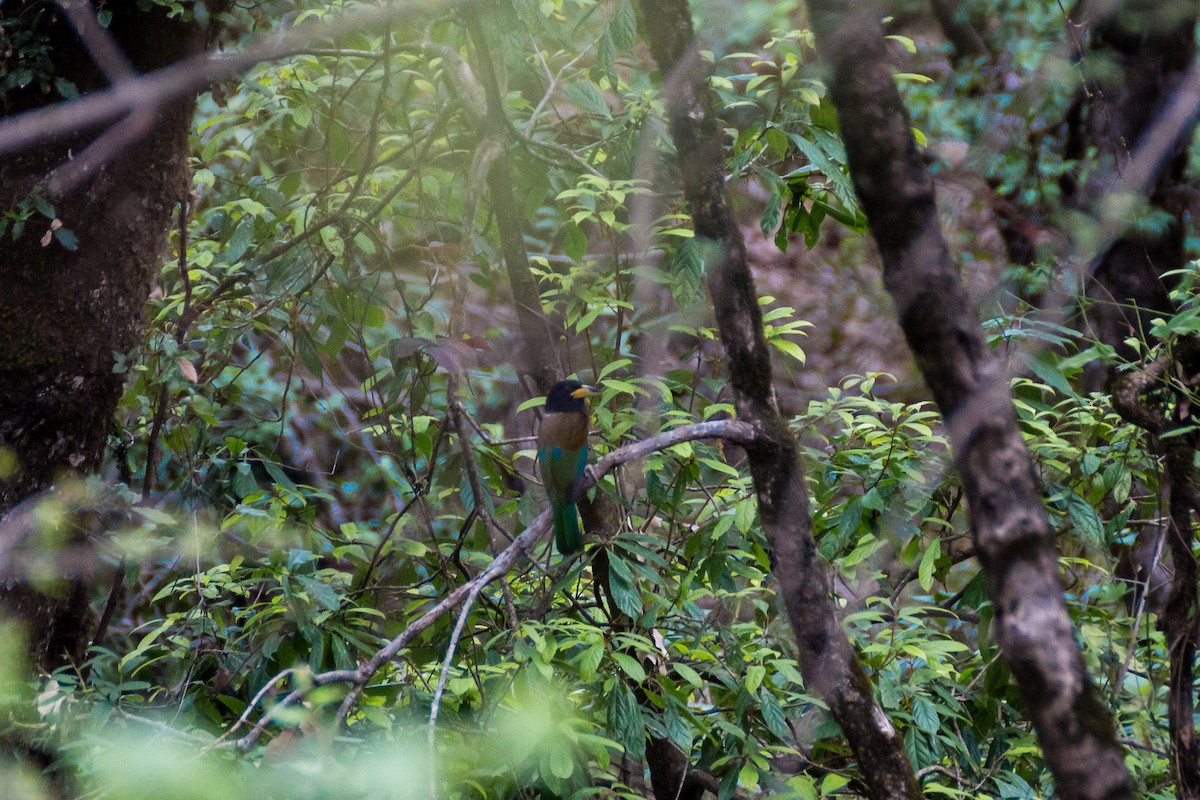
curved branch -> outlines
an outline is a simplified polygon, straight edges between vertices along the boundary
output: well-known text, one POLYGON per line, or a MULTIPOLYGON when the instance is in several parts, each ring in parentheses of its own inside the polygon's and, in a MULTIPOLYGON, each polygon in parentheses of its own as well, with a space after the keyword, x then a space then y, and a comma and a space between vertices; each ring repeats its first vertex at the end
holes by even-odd
MULTIPOLYGON (((343 682, 352 685, 336 714, 337 724, 344 723, 357 700, 373 676, 421 633, 462 603, 477 596, 487 585, 511 571, 539 540, 546 537, 550 529, 550 513, 547 509, 477 576, 457 588, 414 621, 355 670, 339 670, 313 675, 311 680, 315 686, 343 682)), ((683 442, 705 439, 719 439, 745 447, 752 446, 762 438, 755 427, 744 421, 730 419, 687 425, 617 449, 607 455, 585 474, 582 489, 589 489, 602 477, 621 465, 683 442)), ((230 745, 245 750, 255 743, 278 713, 304 696, 304 689, 295 689, 267 712, 245 736, 230 745)), ((268 684, 275 685, 282 677, 275 676, 268 684)), ((255 701, 261 700, 264 694, 261 690, 255 701)), ((241 718, 236 725, 244 724, 241 718)))

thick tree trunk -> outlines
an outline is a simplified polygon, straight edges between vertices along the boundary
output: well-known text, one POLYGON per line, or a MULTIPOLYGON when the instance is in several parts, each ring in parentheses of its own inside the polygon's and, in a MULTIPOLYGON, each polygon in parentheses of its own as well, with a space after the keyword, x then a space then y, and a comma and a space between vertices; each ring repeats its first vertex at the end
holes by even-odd
MULTIPOLYGON (((110 421, 122 388, 122 376, 113 372, 114 354, 128 351, 141 340, 144 306, 152 284, 175 206, 188 190, 187 153, 193 102, 189 99, 148 111, 144 136, 121 142, 118 152, 72 188, 60 190, 63 163, 77 168, 98 151, 87 148, 113 130, 104 125, 41 142, 24 151, 0 155, 0 209, 53 208, 53 221, 35 210, 18 237, 11 225, 0 241, 0 454, 7 467, 0 476, 0 520, 24 500, 56 484, 68 475, 92 472, 100 466, 110 421)), ((31 82, 0 97, 4 118, 65 99, 58 92, 72 83, 81 94, 104 88, 109 82, 55 3, 21 2, 4 4, 5 36, 29 36, 47 60, 23 64, 16 48, 0 46, 3 72, 32 68, 31 82)), ((59 564, 63 586, 31 588, 11 562, 0 564, 0 601, 30 629, 32 663, 45 669, 80 655, 87 618, 83 580, 73 565, 59 564)), ((157 5, 143 13, 132 3, 116 4, 107 30, 134 70, 151 71, 203 50, 205 30, 191 19, 168 19, 168 9, 157 5)), ((13 547, 38 548, 37 542, 0 542, 11 555, 13 547)), ((0 526, 0 536, 14 535, 19 525, 0 526)), ((138 121, 129 120, 125 132, 138 128, 138 121)))
POLYGON ((833 604, 829 575, 818 554, 812 533, 807 494, 795 440, 776 405, 770 359, 759 306, 742 236, 725 193, 725 163, 721 129, 707 85, 708 70, 696 48, 687 0, 643 0, 648 42, 663 76, 670 126, 696 235, 706 246, 708 282, 739 419, 751 423, 765 434, 761 442, 746 448, 757 497, 759 518, 771 544, 775 574, 797 641, 801 671, 808 686, 825 701, 856 755, 870 798, 918 798, 922 793, 903 748, 902 738, 874 699, 871 685, 842 629, 833 604))
POLYGON ((995 613, 995 634, 1020 688, 1061 797, 1113 800, 1132 796, 1121 748, 1117 745, 1111 716, 1097 699, 1084 667, 1061 592, 1054 541, 1031 460, 1017 426, 1003 366, 987 346, 939 226, 932 179, 916 148, 908 118, 887 65, 879 12, 873 3, 836 0, 809 0, 819 53, 831 67, 830 90, 839 115, 853 181, 882 256, 885 285, 893 298, 904 333, 950 431, 955 461, 966 492, 975 541, 995 613))

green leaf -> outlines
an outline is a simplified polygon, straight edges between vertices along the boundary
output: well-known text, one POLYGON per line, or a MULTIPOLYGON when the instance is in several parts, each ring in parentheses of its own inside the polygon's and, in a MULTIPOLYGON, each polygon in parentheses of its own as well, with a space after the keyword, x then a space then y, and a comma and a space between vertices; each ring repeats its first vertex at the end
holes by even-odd
POLYGON ((637 35, 636 15, 631 0, 619 0, 617 7, 609 27, 609 32, 615 47, 620 50, 628 50, 636 44, 637 35))
POLYGON ((746 671, 744 679, 744 684, 746 691, 753 693, 761 686, 766 674, 766 668, 762 665, 757 664, 749 666, 746 671))
POLYGON ((1028 365, 1033 373, 1050 386, 1069 397, 1075 395, 1074 390, 1062 372, 1055 364, 1051 363, 1050 357, 1040 353, 1038 355, 1027 359, 1028 365))
POLYGON ((586 649, 580 657, 578 662, 578 666, 581 678, 585 681, 590 681, 596 676, 597 670, 603 658, 605 651, 603 645, 597 642, 586 649))
POLYGON ((806 355, 803 349, 795 343, 787 339, 780 337, 775 337, 770 340, 770 344, 780 351, 796 360, 802 365, 806 363, 806 355))
POLYGON ((644 669, 640 663, 634 658, 626 653, 614 652, 612 656, 617 665, 636 683, 641 684, 646 680, 646 674, 644 669))
POLYGON ((1115 482, 1112 489, 1113 500, 1118 503, 1124 503, 1128 500, 1132 487, 1132 472, 1127 469, 1122 469, 1115 482))
POLYGON ((574 771, 574 763, 569 751, 565 747, 559 746, 551 748, 549 756, 549 764, 551 773, 558 778, 565 780, 571 777, 574 771))
POLYGON ((226 262, 232 264, 238 262, 247 251, 253 239, 253 222, 248 218, 243 218, 238 224, 229 240, 224 256, 226 262))
POLYGON ((311 125, 313 115, 311 106, 306 103, 301 103, 291 107, 291 115, 297 127, 303 129, 307 128, 311 125))
POLYGON ((858 531, 863 515, 863 509, 860 498, 852 498, 838 515, 837 529, 838 537, 843 540, 848 539, 858 531))
POLYGON ((386 323, 386 314, 384 309, 379 306, 368 306, 365 310, 363 315, 362 322, 363 326, 370 328, 382 328, 386 323))
POLYGON ((579 80, 570 84, 567 89, 567 94, 573 103, 582 110, 610 119, 611 112, 601 93, 592 82, 585 80, 579 80))
POLYGON ((832 795, 849 784, 850 777, 836 773, 830 773, 823 778, 821 785, 821 793, 823 797, 828 797, 832 795))
POLYGON ((671 665, 678 676, 690 684, 693 688, 701 688, 704 684, 700 675, 688 665, 677 662, 671 665))
POLYGON ((39 194, 32 197, 32 203, 39 213, 47 219, 52 220, 57 218, 56 210, 53 204, 47 199, 39 194))
POLYGON ((588 239, 583 230, 573 222, 569 222, 563 226, 563 242, 564 252, 569 258, 578 263, 582 263, 587 255, 588 239))
POLYGON ((252 474, 252 469, 250 463, 246 461, 239 461, 236 467, 232 482, 232 488, 235 494, 240 498, 244 498, 258 490, 258 485, 252 474))
POLYGON ((54 236, 61 246, 70 251, 75 251, 78 247, 78 241, 74 232, 64 227, 60 227, 54 230, 54 236))
POLYGON ((793 738, 793 734, 786 721, 783 710, 776 699, 771 693, 764 691, 760 697, 760 708, 764 721, 773 734, 783 741, 788 742, 793 738))
POLYGON ((323 367, 316 344, 311 335, 306 329, 301 328, 294 331, 296 354, 301 363, 315 376, 321 376, 323 372, 323 367))
POLYGON ((924 591, 928 592, 932 589, 934 570, 937 561, 941 554, 941 540, 935 538, 925 550, 922 556, 918 569, 918 581, 924 591))
POLYGON ((644 722, 641 709, 632 691, 623 684, 618 684, 610 696, 608 715, 608 728, 613 737, 623 746, 630 757, 640 759, 645 753, 644 722))
POLYGON ((936 734, 940 728, 940 718, 934 705, 922 695, 915 695, 912 700, 912 711, 915 725, 922 731, 929 734, 936 734))
POLYGON ((772 194, 767 200, 760 218, 760 230, 764 236, 770 236, 780 223, 783 198, 778 194, 772 194))
POLYGON ((671 271, 672 275, 671 288, 676 304, 683 308, 692 304, 702 296, 705 267, 700 247, 694 238, 686 238, 681 241, 671 260, 671 271))
POLYGON ((332 225, 321 228, 320 235, 322 242, 335 258, 340 258, 344 255, 345 247, 344 241, 337 229, 332 225))
POLYGON ((747 761, 741 768, 738 773, 738 781, 741 785, 750 786, 757 785, 760 775, 758 768, 752 761, 747 761))
POLYGON ((1072 490, 1067 492, 1065 498, 1067 515, 1076 529, 1083 535, 1095 542, 1103 544, 1104 540, 1104 529, 1103 522, 1098 514, 1091 504, 1076 492, 1072 490))
POLYGON ((263 458, 261 462, 264 468, 275 484, 291 492, 297 492, 297 485, 290 479, 279 464, 272 460, 263 458))
POLYGON ((331 611, 338 611, 341 606, 341 597, 328 584, 300 574, 294 578, 309 596, 325 609, 331 611))
POLYGON ((735 508, 735 524, 738 530, 743 534, 748 533, 752 527, 756 518, 757 510, 757 504, 753 499, 747 498, 738 502, 735 508))
POLYGON ((545 396, 538 396, 529 399, 523 402, 518 406, 517 411, 518 413, 529 409, 543 406, 545 403, 545 396))
POLYGON ((794 792, 795 800, 820 800, 815 782, 811 776, 805 775, 799 775, 787 779, 787 786, 794 792))
POLYGON ((615 65, 616 57, 616 46, 610 30, 606 29, 599 41, 596 48, 596 66, 595 73, 600 77, 607 77, 611 88, 617 88, 617 78, 615 65))
POLYGON ((614 554, 609 553, 609 565, 610 585, 615 603, 621 611, 630 617, 637 618, 641 615, 643 608, 641 596, 635 585, 633 575, 628 565, 619 557, 614 554))

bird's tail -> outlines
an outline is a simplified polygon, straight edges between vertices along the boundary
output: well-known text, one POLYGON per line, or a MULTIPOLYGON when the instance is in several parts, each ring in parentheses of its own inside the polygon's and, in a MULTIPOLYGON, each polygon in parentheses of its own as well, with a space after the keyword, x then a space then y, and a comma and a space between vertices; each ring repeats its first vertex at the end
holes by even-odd
POLYGON ((564 503, 553 507, 553 520, 556 545, 561 554, 565 556, 574 554, 582 548, 582 538, 576 505, 572 503, 564 503))

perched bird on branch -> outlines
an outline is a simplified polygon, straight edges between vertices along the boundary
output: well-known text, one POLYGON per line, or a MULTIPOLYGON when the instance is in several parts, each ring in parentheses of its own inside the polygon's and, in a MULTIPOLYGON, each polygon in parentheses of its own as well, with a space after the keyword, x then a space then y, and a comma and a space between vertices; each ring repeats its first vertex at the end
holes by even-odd
POLYGON ((563 555, 574 554, 582 548, 582 538, 576 505, 580 485, 587 466, 587 440, 589 428, 589 414, 584 398, 600 394, 597 389, 574 380, 564 380, 555 384, 547 395, 544 414, 538 438, 538 464, 551 506, 556 546, 563 555))

